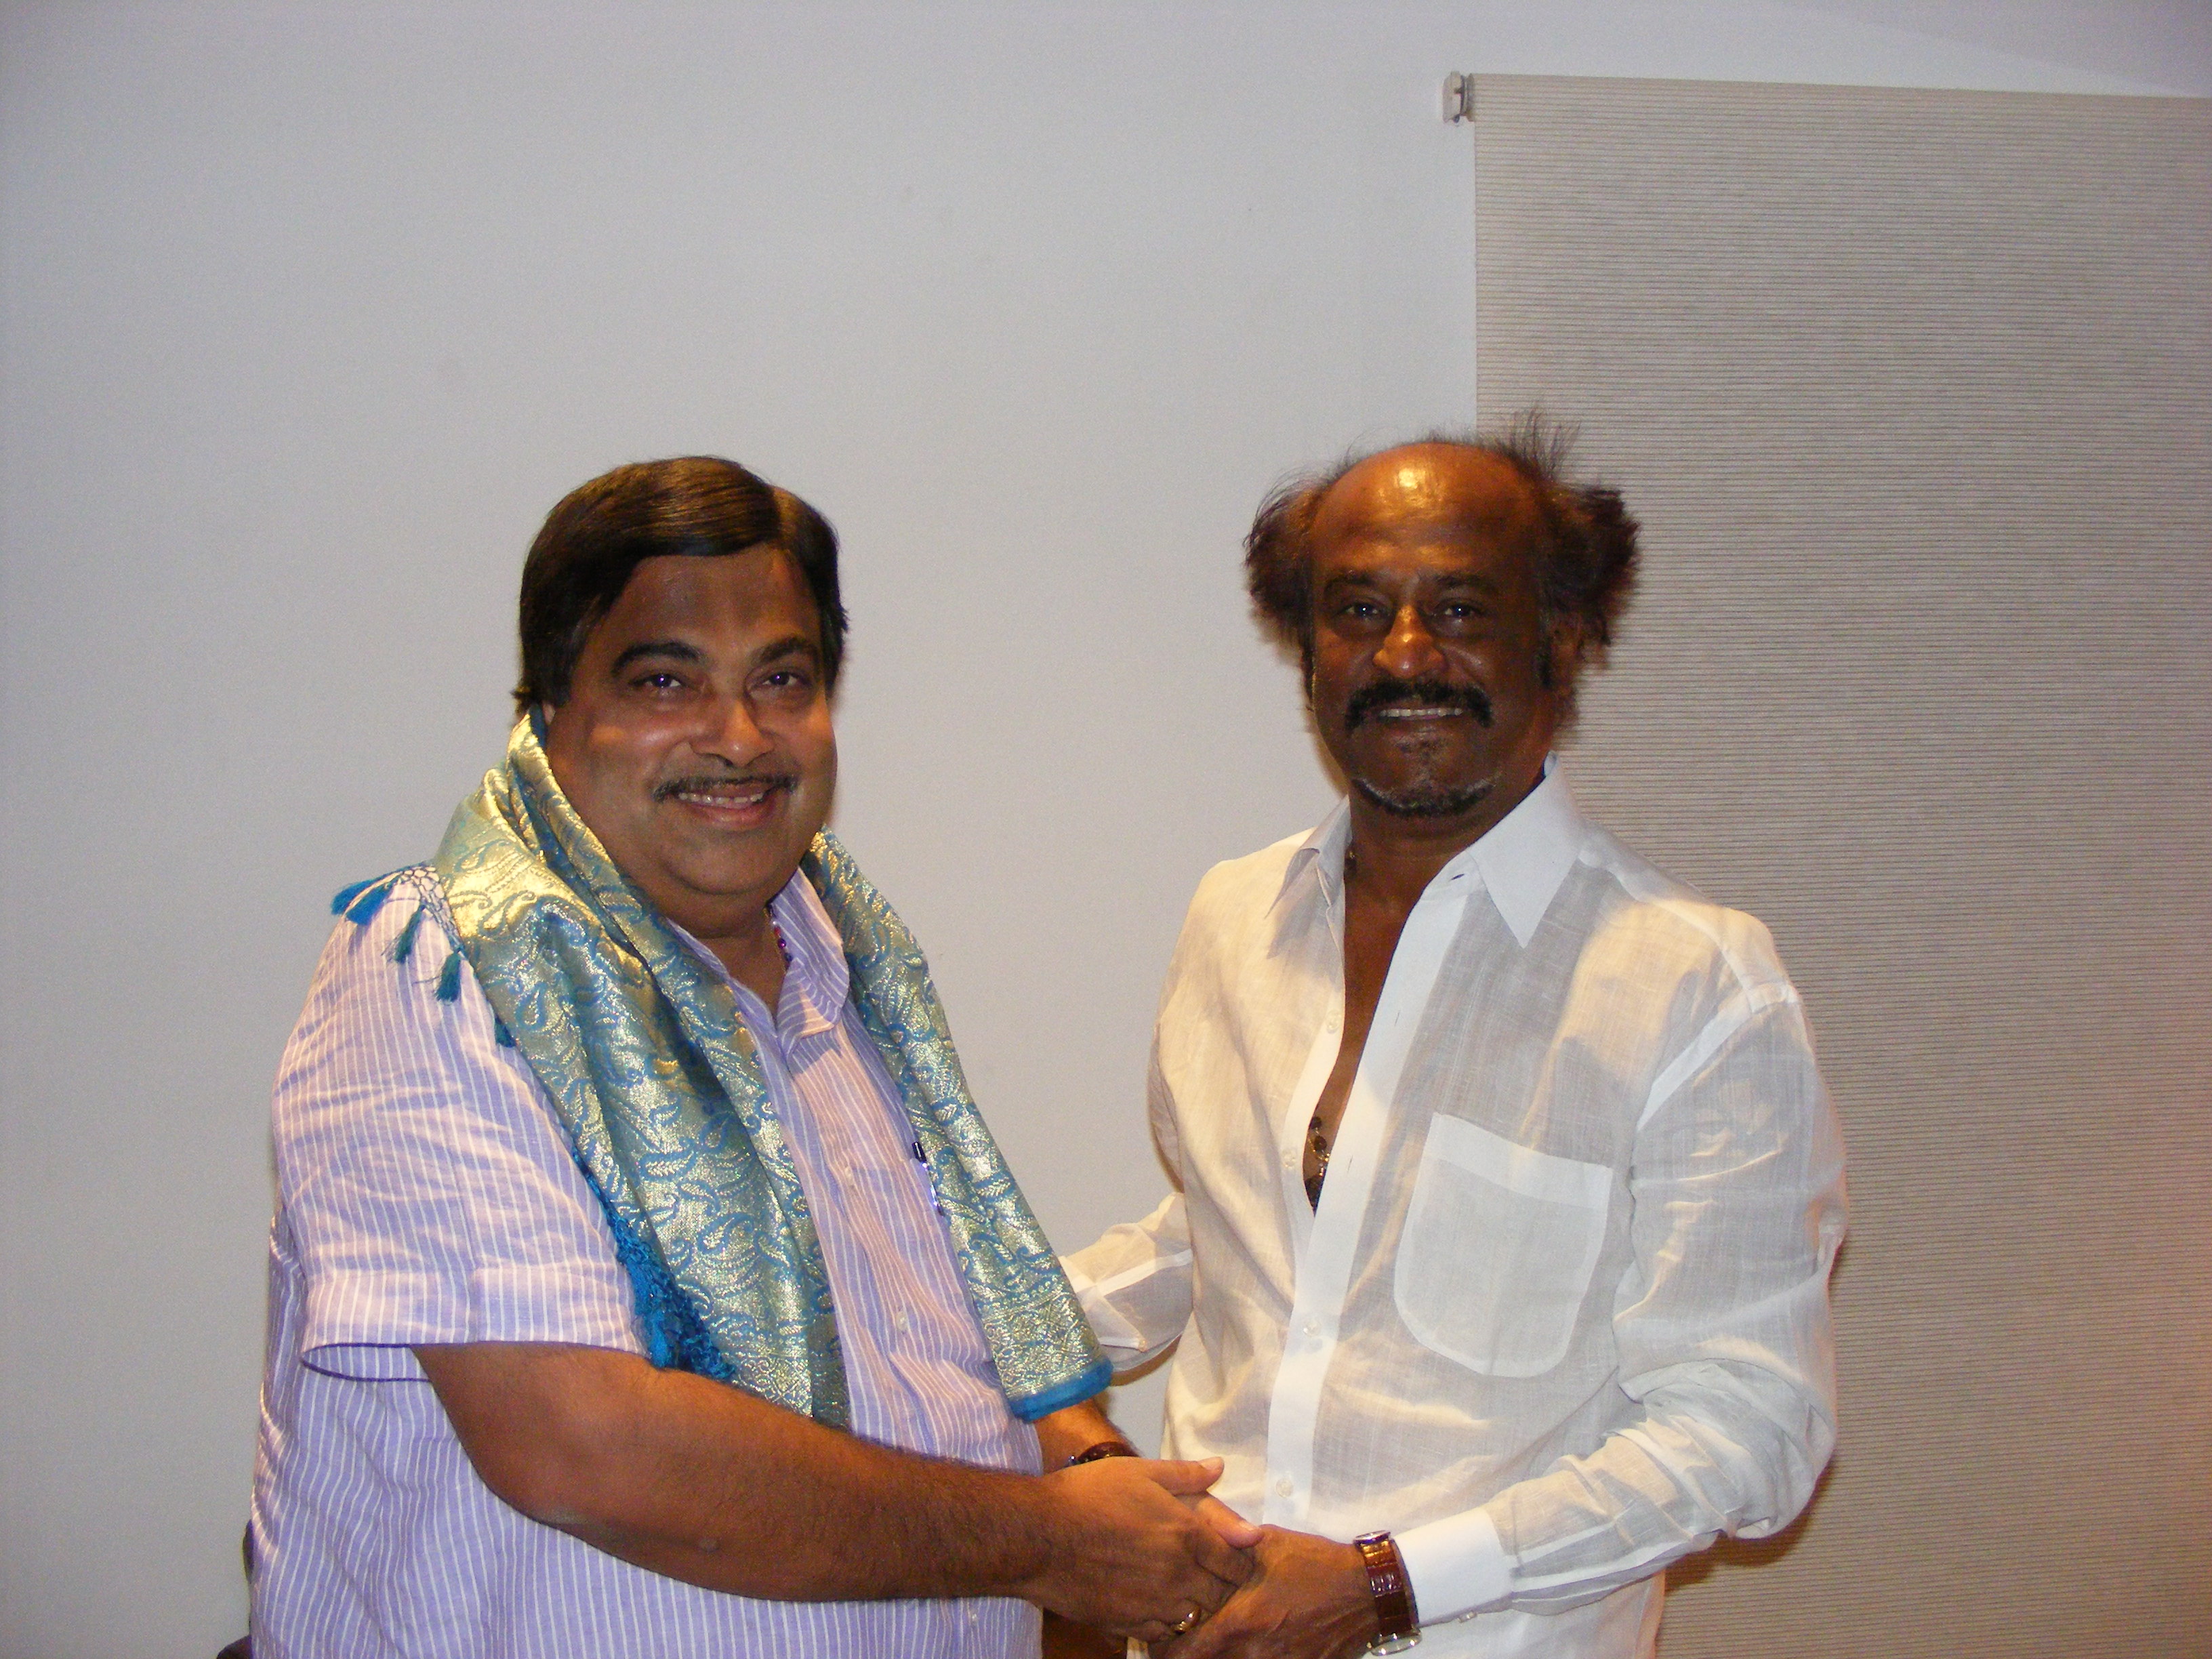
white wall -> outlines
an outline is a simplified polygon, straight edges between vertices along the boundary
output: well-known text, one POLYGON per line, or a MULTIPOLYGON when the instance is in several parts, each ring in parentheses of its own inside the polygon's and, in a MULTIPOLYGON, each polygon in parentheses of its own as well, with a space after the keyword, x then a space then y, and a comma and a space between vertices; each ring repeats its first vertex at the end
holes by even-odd
POLYGON ((981 1095, 1048 1226, 1071 1247, 1157 1198, 1139 1103, 1150 1004, 1188 889, 1208 864, 1309 823, 1328 803, 1287 675, 1245 617, 1235 546, 1254 502, 1284 467, 1472 409, 1471 175, 1466 133, 1436 118, 1437 84, 1449 69, 2212 94, 2212 34, 2197 6, 1856 4, 942 7, 360 4, 11 5, 0 14, 0 783, 6 990, 0 1158, 0 1654, 23 1658, 209 1651, 244 1626, 235 1552, 250 1468, 269 1198, 265 1090, 340 884, 427 854, 453 803, 499 750, 520 551, 561 492, 617 461, 696 449, 733 454, 817 502, 843 532, 854 630, 838 828, 929 945, 981 1095))

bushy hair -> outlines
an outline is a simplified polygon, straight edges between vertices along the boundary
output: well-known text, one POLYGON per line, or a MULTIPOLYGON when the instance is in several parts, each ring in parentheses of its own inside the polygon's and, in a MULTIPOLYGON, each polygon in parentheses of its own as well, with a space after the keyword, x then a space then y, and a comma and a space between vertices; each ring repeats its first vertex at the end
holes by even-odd
POLYGON ((514 694, 520 713, 538 703, 560 706, 569 696, 574 666, 591 629, 615 604, 639 564, 656 556, 725 556, 769 546, 788 552, 801 569, 818 614, 823 680, 833 689, 842 659, 847 618, 840 600, 836 538, 830 524, 811 506, 726 459, 692 456, 622 465, 579 487, 555 506, 532 544, 524 568, 520 599, 520 678, 514 694))
MULTIPOLYGON (((1531 491, 1541 529, 1532 548, 1542 631, 1548 641, 1560 622, 1579 623, 1581 647, 1564 671, 1570 708, 1577 677, 1585 666, 1601 666, 1632 592, 1638 563, 1638 523, 1626 510, 1618 491, 1603 485, 1571 482, 1565 468, 1576 431, 1533 410, 1514 416, 1502 433, 1488 435, 1462 431, 1435 430, 1408 442, 1450 446, 1481 453, 1505 463, 1531 491)), ((1247 586, 1259 618, 1283 643, 1295 648, 1310 673, 1313 653, 1312 529, 1327 492, 1359 464, 1401 444, 1350 453, 1332 466, 1295 474, 1277 486, 1261 506, 1245 543, 1247 586)), ((1548 686, 1560 667, 1547 648, 1541 666, 1548 686)))

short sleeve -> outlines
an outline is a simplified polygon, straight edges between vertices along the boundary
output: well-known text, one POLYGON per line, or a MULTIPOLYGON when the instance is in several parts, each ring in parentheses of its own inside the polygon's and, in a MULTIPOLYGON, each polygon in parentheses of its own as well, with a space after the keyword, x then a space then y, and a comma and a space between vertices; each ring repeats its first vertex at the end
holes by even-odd
POLYGON ((393 951, 422 900, 403 884, 364 926, 341 919, 329 941, 280 1067, 272 1110, 280 1212, 305 1288, 301 1356, 316 1370, 369 1381, 421 1377, 410 1346, 477 1342, 561 1342, 642 1352, 631 1290, 596 1197, 574 1161, 550 1101, 518 1050, 501 1044, 495 1015, 463 960, 457 1000, 440 1000, 435 985, 453 945, 428 915, 416 926, 404 962, 393 951))

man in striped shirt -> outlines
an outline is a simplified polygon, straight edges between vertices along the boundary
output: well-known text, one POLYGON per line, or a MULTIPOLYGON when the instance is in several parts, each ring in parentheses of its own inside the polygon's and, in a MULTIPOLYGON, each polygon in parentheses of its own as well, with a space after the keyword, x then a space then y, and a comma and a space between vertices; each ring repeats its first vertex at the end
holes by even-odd
MULTIPOLYGON (((575 858, 608 861, 607 897, 683 958, 654 982, 697 982, 696 1006, 733 1011, 736 1028, 686 1036, 752 1055, 775 1172, 794 1180, 834 1315, 843 1427, 685 1368, 652 1363, 660 1261, 645 1261, 572 1115, 575 1079, 522 1024, 533 1013, 480 971, 446 864, 404 873, 337 926, 281 1068, 274 1102, 279 1201, 271 1236, 270 1327, 253 1516, 253 1642, 260 1659, 296 1655, 998 1656, 1036 1651, 1039 1607, 1148 1639, 1195 1624, 1247 1577, 1255 1532, 1201 1498, 1219 1466, 1139 1461, 1072 1409, 1026 1423, 1009 1407, 1008 1361, 979 1322, 972 1234, 951 1234, 941 1166, 865 1012, 839 926, 801 866, 827 817, 836 763, 829 702, 842 637, 833 537, 811 509, 728 462, 696 459, 618 469, 557 507, 525 571, 522 708, 509 768, 550 767, 516 822, 532 834, 573 812, 575 858), (441 971, 425 939, 456 941, 441 971)), ((637 1088, 683 1086, 701 1048, 678 1043, 637 1088)), ((617 997, 619 976, 583 977, 559 992, 574 1006, 617 997)), ((725 1200, 676 1182, 650 1187, 667 1210, 725 1200)), ((646 992, 647 1036, 678 1017, 646 992)), ((732 1260, 764 1243, 722 1231, 732 1260)), ((978 1121, 968 1152, 996 1168, 978 1121)), ((705 1138, 731 1133, 725 1101, 705 1138)))

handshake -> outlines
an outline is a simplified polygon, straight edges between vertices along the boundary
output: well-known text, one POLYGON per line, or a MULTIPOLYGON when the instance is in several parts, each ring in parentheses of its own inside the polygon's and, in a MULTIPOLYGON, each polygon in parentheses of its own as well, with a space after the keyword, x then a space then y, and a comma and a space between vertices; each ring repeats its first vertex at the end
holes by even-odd
POLYGON ((1036 1425, 1047 1473, 1036 1477, 896 1450, 825 1426, 717 1381, 653 1367, 642 1356, 572 1345, 483 1343, 414 1349, 474 1467, 492 1492, 526 1516, 646 1569, 712 1590, 790 1601, 995 1596, 1020 1597, 1079 1626, 1149 1642, 1158 1659, 1334 1659, 1363 1651, 1382 1631, 1380 1607, 1358 1546, 1249 1523, 1210 1494, 1221 1463, 1139 1458, 1094 1403, 1065 1408, 1036 1425))
MULTIPOLYGON (((1221 1462, 1146 1460, 1127 1449, 1100 1413, 1100 1437, 1091 1450, 1039 1481, 1043 1565, 1016 1593, 1077 1624, 1146 1642, 1156 1659, 1228 1659, 1231 1656, 1328 1659, 1364 1651, 1381 1629, 1365 1563, 1357 1546, 1248 1522, 1210 1493, 1221 1462)), ((1049 1461, 1060 1446, 1065 1437, 1046 1434, 1049 1461)))

